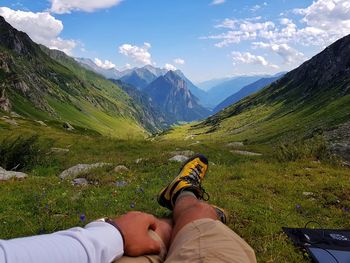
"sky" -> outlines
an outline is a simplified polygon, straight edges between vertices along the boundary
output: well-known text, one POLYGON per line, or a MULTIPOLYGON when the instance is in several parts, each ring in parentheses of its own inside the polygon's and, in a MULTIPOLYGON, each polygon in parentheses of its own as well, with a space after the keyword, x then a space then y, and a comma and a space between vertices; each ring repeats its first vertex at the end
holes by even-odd
POLYGON ((350 0, 268 0, 264 1, 252 0, 239 1, 235 0, 73 0, 0 0, 0 14, 14 27, 27 33, 35 42, 63 51, 72 56, 90 58, 99 66, 105 68, 115 67, 120 70, 132 67, 139 67, 149 64, 166 69, 180 69, 195 83, 211 79, 242 75, 271 74, 291 70, 318 53, 338 39, 350 33, 350 0))

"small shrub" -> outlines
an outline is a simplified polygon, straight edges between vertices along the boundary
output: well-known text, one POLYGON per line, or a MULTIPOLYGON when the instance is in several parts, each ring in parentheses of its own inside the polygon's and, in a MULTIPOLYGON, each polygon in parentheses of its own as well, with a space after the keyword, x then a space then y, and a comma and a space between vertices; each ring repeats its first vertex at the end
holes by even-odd
POLYGON ((288 142, 283 142, 278 144, 275 150, 275 156, 278 161, 283 162, 288 162, 300 160, 305 159, 328 160, 333 160, 333 157, 328 146, 326 141, 323 136, 317 135, 311 139, 288 142))
POLYGON ((32 135, 30 136, 25 136, 11 137, 7 138, 0 142, 0 166, 7 170, 20 170, 27 169, 38 162, 40 158, 41 153, 38 144, 38 135, 32 135))

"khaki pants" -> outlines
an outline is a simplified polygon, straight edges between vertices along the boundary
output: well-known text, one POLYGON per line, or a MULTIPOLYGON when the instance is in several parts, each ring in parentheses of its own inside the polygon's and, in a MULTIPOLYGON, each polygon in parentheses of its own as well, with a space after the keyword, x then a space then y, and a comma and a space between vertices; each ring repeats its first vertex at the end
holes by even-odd
MULTIPOLYGON (((140 257, 123 257, 114 263, 159 263, 163 262, 168 263, 195 263, 199 262, 212 263, 220 262, 235 263, 255 263, 256 261, 255 254, 252 248, 240 237, 230 229, 219 221, 210 219, 199 219, 187 225, 181 229, 173 241, 170 247, 167 256, 165 247, 162 241, 162 251, 160 255, 148 255, 140 257)), ((161 240, 153 231, 152 237, 157 240, 161 240)))

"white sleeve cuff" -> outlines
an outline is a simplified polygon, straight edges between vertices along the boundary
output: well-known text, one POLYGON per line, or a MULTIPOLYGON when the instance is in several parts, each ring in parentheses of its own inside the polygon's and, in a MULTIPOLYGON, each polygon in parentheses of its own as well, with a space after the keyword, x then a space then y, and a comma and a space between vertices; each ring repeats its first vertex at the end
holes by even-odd
POLYGON ((91 240, 93 240, 95 248, 99 246, 102 250, 100 255, 102 257, 100 262, 111 262, 116 259, 121 257, 124 253, 124 248, 123 239, 120 232, 112 225, 108 223, 104 222, 92 222, 85 226, 85 228, 89 236, 91 236, 91 240))
POLYGON ((55 233, 55 234, 68 236, 80 242, 81 245, 84 249, 88 257, 88 263, 99 262, 97 263, 111 262, 116 259, 120 258, 124 253, 123 245, 124 246, 122 237, 119 231, 112 225, 108 223, 104 222, 99 222, 95 221, 95 222, 90 223, 83 228, 74 228, 64 231, 55 233))

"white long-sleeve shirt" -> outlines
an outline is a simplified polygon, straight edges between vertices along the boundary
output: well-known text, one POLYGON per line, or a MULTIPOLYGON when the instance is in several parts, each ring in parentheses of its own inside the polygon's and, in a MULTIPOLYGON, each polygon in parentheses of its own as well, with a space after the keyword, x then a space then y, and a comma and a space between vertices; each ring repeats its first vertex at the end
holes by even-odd
POLYGON ((51 234, 5 240, 0 240, 0 263, 79 263, 109 263, 123 255, 123 242, 121 234, 115 227, 108 223, 102 222, 93 222, 82 228, 78 227, 58 232, 51 234))

